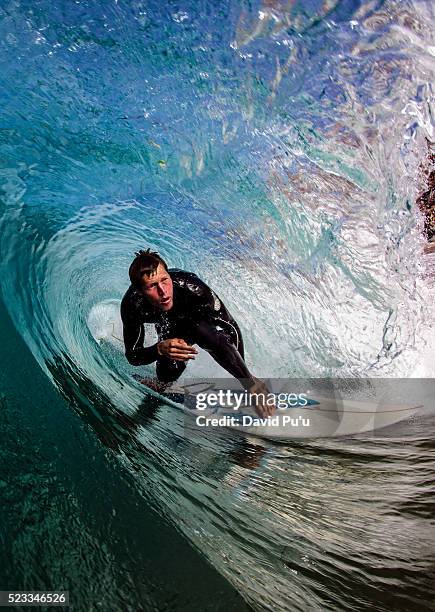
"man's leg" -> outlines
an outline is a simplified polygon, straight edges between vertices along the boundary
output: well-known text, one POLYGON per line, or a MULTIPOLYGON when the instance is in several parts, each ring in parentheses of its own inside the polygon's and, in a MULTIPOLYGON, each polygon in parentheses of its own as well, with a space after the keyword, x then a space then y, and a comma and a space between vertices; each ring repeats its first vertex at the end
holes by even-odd
POLYGON ((244 360, 243 342, 240 330, 235 322, 230 324, 224 321, 222 323, 218 322, 201 321, 195 327, 195 343, 209 352, 216 362, 234 377, 240 381, 245 388, 250 387, 255 382, 247 367, 244 360), (224 326, 225 324, 225 329, 217 329, 224 326))
POLYGON ((165 383, 169 383, 173 382, 178 379, 186 368, 186 362, 173 360, 169 359, 165 357, 160 357, 156 363, 156 373, 158 381, 165 383))
POLYGON ((245 359, 244 352, 244 346, 242 334, 240 329, 236 321, 233 318, 232 321, 227 323, 227 330, 233 333, 230 333, 231 339, 233 343, 236 347, 243 360, 245 359))
POLYGON ((243 358, 244 352, 242 336, 236 322, 232 320, 228 321, 216 319, 215 321, 202 321, 195 325, 192 335, 193 340, 187 343, 192 344, 196 343, 201 347, 208 351, 215 361, 240 382, 242 386, 252 394, 256 395, 255 409, 261 417, 271 416, 275 410, 275 406, 266 403, 265 398, 269 391, 265 384, 250 373, 243 358))

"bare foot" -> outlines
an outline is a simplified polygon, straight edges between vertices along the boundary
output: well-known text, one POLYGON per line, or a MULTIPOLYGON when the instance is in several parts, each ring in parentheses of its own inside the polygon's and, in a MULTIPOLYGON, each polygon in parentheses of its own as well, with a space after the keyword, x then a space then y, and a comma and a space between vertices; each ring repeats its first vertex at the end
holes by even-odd
POLYGON ((260 417, 265 417, 272 416, 275 412, 276 409, 275 402, 271 403, 269 397, 270 392, 265 383, 256 377, 252 377, 255 383, 247 390, 251 395, 255 394, 257 395, 256 399, 255 406, 256 411, 260 417))

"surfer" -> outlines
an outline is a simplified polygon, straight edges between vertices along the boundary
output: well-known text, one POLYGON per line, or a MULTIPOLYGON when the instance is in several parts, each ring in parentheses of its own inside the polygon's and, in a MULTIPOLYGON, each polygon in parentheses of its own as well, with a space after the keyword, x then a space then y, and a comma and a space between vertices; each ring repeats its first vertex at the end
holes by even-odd
MULTIPOLYGON (((157 390, 162 391, 181 376, 189 360, 194 359, 198 352, 194 344, 208 351, 213 358, 250 393, 268 395, 267 386, 250 373, 244 360, 244 349, 242 335, 238 325, 221 300, 195 273, 169 268, 158 252, 138 251, 129 269, 130 285, 121 302, 121 314, 126 358, 134 367, 156 362, 157 390), (159 340, 154 345, 144 347, 144 323, 154 323, 159 340)), ((257 412, 262 416, 273 415, 274 407, 258 401, 257 412)), ((153 386, 147 381, 147 386, 153 386)))

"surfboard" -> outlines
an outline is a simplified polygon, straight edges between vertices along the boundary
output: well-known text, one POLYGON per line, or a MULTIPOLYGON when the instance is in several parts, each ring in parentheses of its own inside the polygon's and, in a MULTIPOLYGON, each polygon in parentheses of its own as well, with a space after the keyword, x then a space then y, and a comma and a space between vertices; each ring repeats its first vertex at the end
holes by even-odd
POLYGON ((203 409, 198 408, 198 395, 216 390, 212 381, 204 381, 196 384, 196 390, 178 385, 174 386, 161 393, 146 387, 153 395, 157 395, 164 403, 182 410, 187 417, 186 426, 200 430, 211 430, 221 428, 228 428, 246 435, 283 442, 293 439, 336 437, 351 436, 371 432, 413 418, 423 406, 417 405, 406 406, 365 401, 331 398, 318 396, 308 398, 305 405, 288 406, 277 409, 272 417, 260 418, 254 407, 246 404, 241 404, 237 409, 227 405, 209 406, 203 409))
MULTIPOLYGON (((198 394, 216 390, 216 380, 198 379, 194 390, 187 385, 161 393, 147 387, 147 393, 157 397, 163 402, 184 412, 186 416, 186 425, 206 429, 225 427, 247 435, 251 435, 283 442, 297 438, 338 437, 367 433, 411 419, 423 407, 419 405, 394 405, 371 401, 343 400, 321 396, 309 397, 306 405, 288 406, 281 410, 277 410, 274 420, 265 421, 259 419, 254 408, 243 403, 237 410, 227 406, 209 407, 205 410, 198 410, 196 399, 198 394), (203 424, 205 418, 217 419, 218 424, 203 424)), ((91 333, 97 342, 107 341, 123 353, 122 324, 119 313, 119 300, 107 300, 94 306, 88 316, 88 325, 91 333)), ((132 374, 136 381, 142 382, 142 378, 136 374, 132 374)), ((154 340, 150 336, 149 343, 154 340)))

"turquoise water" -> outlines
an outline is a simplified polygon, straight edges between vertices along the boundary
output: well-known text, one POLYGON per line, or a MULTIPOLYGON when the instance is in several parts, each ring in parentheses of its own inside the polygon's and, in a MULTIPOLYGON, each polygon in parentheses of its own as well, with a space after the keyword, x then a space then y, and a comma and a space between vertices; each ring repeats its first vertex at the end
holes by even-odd
MULTIPOLYGON (((159 250, 172 266, 193 270, 216 289, 237 319, 245 336, 249 366, 262 376, 432 376, 434 362, 426 357, 434 321, 427 259, 423 258, 422 224, 414 206, 431 132, 434 45, 427 25, 433 18, 430 2, 200 2, 57 2, 4 1, 0 9, 1 166, 0 173, 1 292, 5 308, 2 327, 2 413, 4 473, 2 489, 4 560, 1 579, 9 589, 68 585, 76 609, 151 609, 242 609, 244 599, 255 609, 390 609, 429 608, 434 592, 427 575, 433 565, 433 424, 417 422, 389 437, 348 442, 291 444, 282 448, 223 434, 211 439, 185 439, 180 415, 146 396, 131 379, 131 369, 114 343, 95 333, 92 316, 99 312, 106 327, 128 284, 127 270, 134 250, 147 246, 159 250)), ((213 364, 201 359, 194 374, 213 373, 213 364)))

